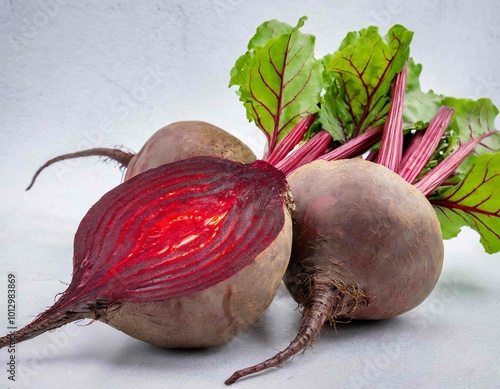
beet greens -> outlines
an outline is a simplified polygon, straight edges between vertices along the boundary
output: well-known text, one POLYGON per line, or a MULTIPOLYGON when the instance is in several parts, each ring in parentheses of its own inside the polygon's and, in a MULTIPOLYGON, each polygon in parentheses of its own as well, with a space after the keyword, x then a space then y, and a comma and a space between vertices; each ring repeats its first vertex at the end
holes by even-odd
MULTIPOLYGON (((282 138, 282 142, 268 143, 267 160, 286 173, 296 204, 292 256, 283 280, 289 291, 303 309, 302 323, 297 334, 288 347, 262 363, 237 371, 226 381, 228 385, 243 377, 281 364, 314 342, 326 321, 390 318, 414 308, 430 294, 439 277, 443 258, 442 238, 454 237, 464 224, 479 232, 485 250, 490 253, 500 251, 500 215, 498 186, 500 182, 499 133, 494 128, 494 119, 499 112, 489 100, 455 99, 421 91, 418 79, 421 69, 409 56, 409 46, 413 33, 396 24, 383 39, 375 26, 348 34, 338 51, 321 59, 323 85, 320 99, 316 89, 307 95, 297 93, 293 98, 308 103, 315 98, 319 112, 297 111, 297 116, 306 115, 282 138), (338 159, 365 156, 350 161, 338 159)), ((282 88, 277 92, 267 80, 277 77, 273 72, 264 72, 259 57, 274 63, 274 43, 278 37, 263 41, 277 21, 262 24, 250 42, 247 63, 240 58, 234 66, 247 76, 240 79, 238 93, 245 104, 248 115, 264 133, 270 132, 261 116, 271 116, 278 123, 282 116, 279 104, 282 88)), ((284 29, 283 35, 293 41, 303 23, 302 19, 295 29, 284 29)), ((312 49, 294 48, 310 53, 309 63, 314 61, 312 49)), ((286 67, 289 61, 278 56, 276 60, 286 67)), ((287 77, 282 77, 281 85, 288 86, 287 77)))
MULTIPOLYGON (((379 144, 384 133, 391 138, 384 147, 397 150, 388 156, 396 155, 401 167, 390 166, 407 181, 415 185, 433 202, 442 199, 443 193, 459 183, 482 155, 483 160, 493 159, 500 148, 500 133, 494 128, 498 110, 489 99, 459 99, 421 90, 419 78, 423 67, 410 57, 410 44, 414 33, 399 25, 393 26, 383 38, 375 26, 348 33, 338 50, 318 60, 314 56, 314 36, 300 32, 307 17, 302 17, 295 28, 273 19, 258 27, 248 46, 248 51, 237 60, 231 72, 231 84, 238 87, 237 93, 244 105, 247 115, 268 138, 266 159, 288 175, 301 166, 316 159, 331 161, 362 156, 369 160, 386 160, 379 144), (403 90, 393 93, 395 80, 406 66, 405 79, 401 83, 403 90), (392 101, 399 98, 397 115, 388 116, 392 101), (300 52, 300 62, 289 61, 300 52), (283 107, 301 107, 285 113, 283 107), (399 121, 395 126, 388 122, 393 117, 399 121), (318 71, 322 82, 317 85, 318 71)), ((485 229, 498 230, 491 223, 495 224, 500 216, 495 208, 482 209, 482 205, 461 209, 462 217, 451 216, 459 209, 447 200, 448 212, 442 204, 436 208, 445 240, 456 236, 464 224, 480 233, 484 248, 489 252, 496 252, 500 247, 500 234, 485 234, 485 229), (486 215, 478 225, 476 218, 478 214, 486 215)), ((480 186, 472 189, 484 197, 498 195, 489 187, 480 186)), ((496 164, 490 164, 490 169, 497 169, 496 164)))

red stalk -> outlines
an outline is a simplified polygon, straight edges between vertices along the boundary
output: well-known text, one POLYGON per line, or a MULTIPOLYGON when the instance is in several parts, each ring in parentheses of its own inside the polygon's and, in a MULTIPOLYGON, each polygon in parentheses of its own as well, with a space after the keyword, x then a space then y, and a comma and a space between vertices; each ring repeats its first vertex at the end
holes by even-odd
POLYGON ((403 112, 408 64, 406 64, 402 71, 396 75, 393 86, 393 91, 388 116, 384 126, 384 130, 377 162, 396 172, 398 171, 402 159, 403 139, 403 112))
POLYGON ((366 131, 360 135, 352 139, 346 143, 340 146, 318 158, 323 160, 332 161, 342 159, 351 158, 360 155, 377 142, 381 138, 383 131, 383 127, 376 127, 366 131))
POLYGON ((428 196, 434 192, 445 181, 472 152, 476 146, 480 144, 486 137, 493 133, 487 133, 478 138, 470 140, 464 144, 460 145, 458 149, 451 154, 443 161, 430 171, 420 180, 414 186, 422 192, 426 196, 428 196))
POLYGON ((287 175, 291 174, 293 171, 302 166, 317 159, 325 153, 332 139, 329 133, 323 130, 322 130, 311 139, 296 150, 280 161, 275 165, 277 169, 281 170, 287 175))
POLYGON ((450 122, 454 112, 452 108, 442 106, 434 117, 426 131, 418 131, 413 137, 405 153, 398 172, 400 176, 410 183, 414 181, 422 171, 429 160, 432 156, 450 122))
POLYGON ((368 161, 373 162, 377 161, 378 155, 379 150, 371 150, 365 159, 368 161))
POLYGON ((316 120, 316 114, 310 115, 301 121, 275 150, 271 150, 266 160, 288 175, 300 167, 317 159, 321 159, 330 161, 354 157, 361 154, 378 141, 382 135, 382 142, 378 157, 378 163, 385 165, 396 172, 402 159, 403 139, 402 120, 406 82, 406 78, 408 65, 406 64, 402 71, 396 75, 388 118, 384 126, 365 131, 363 134, 356 136, 344 144, 325 154, 332 137, 325 130, 321 131, 295 151, 291 153, 290 152, 298 143, 309 127, 316 120))
POLYGON ((313 114, 303 118, 291 131, 277 146, 276 148, 269 153, 265 159, 269 163, 274 165, 276 164, 287 156, 289 152, 293 150, 294 147, 298 145, 303 138, 307 131, 314 122, 316 120, 317 114, 313 114))
POLYGON ((287 176, 301 166, 318 159, 330 161, 355 157, 360 155, 364 152, 381 138, 383 131, 383 127, 377 127, 367 131, 329 152, 325 153, 331 140, 331 136, 325 131, 321 131, 310 140, 299 148, 275 164, 278 169, 284 172, 287 176))

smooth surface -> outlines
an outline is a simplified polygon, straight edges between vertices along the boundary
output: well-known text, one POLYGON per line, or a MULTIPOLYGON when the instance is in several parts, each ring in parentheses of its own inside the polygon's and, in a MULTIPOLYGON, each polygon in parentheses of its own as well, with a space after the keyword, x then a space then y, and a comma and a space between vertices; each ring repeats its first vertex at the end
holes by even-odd
MULTIPOLYGON (((460 97, 489 97, 500 106, 500 2, 491 1, 367 1, 346 0, 309 2, 295 0, 286 2, 227 0, 167 1, 90 1, 44 0, 32 1, 0 0, 0 200, 0 334, 6 332, 6 289, 9 270, 17 274, 17 325, 24 325, 48 305, 70 280, 73 234, 86 211, 101 195, 121 181, 121 172, 112 164, 93 159, 69 161, 42 173, 31 192, 23 192, 36 168, 54 155, 90 147, 124 145, 137 151, 153 132, 168 123, 180 120, 205 120, 226 129, 248 143, 259 156, 265 140, 247 120, 243 108, 233 90, 227 88, 230 69, 261 21, 275 18, 293 24, 304 14, 310 17, 302 30, 317 35, 316 56, 335 50, 346 32, 377 23, 383 32, 397 22, 415 31, 411 54, 423 65, 422 88, 460 97)), ((447 242, 443 274, 432 296, 415 310, 391 321, 343 325, 324 331, 316 345, 280 368, 237 383, 235 388, 303 388, 311 386, 329 388, 500 388, 500 340, 498 326, 500 318, 500 255, 484 255, 476 234, 468 230, 457 239, 447 242)), ((88 326, 74 324, 17 346, 17 383, 7 381, 7 351, 0 350, 0 388, 223 388, 223 382, 234 370, 262 360, 287 345, 299 326, 300 313, 283 289, 269 309, 253 327, 237 339, 219 348, 196 351, 165 350, 141 343, 99 322, 88 326)))

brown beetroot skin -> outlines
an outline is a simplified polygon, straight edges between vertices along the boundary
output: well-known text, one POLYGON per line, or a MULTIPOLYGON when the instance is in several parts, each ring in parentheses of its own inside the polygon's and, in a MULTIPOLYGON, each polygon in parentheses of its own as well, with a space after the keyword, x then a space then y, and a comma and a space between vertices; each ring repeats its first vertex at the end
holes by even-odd
POLYGON ((168 163, 197 156, 214 156, 244 163, 250 163, 256 160, 254 153, 242 142, 237 138, 218 127, 202 121, 180 121, 166 126, 156 132, 144 145, 141 149, 129 162, 125 176, 126 180, 146 170, 168 163))
POLYGON ((26 190, 31 189, 40 173, 46 168, 53 164, 64 160, 83 157, 96 156, 104 157, 117 162, 122 168, 126 168, 125 180, 145 171, 165 164, 197 156, 210 156, 219 157, 247 164, 255 161, 256 157, 249 147, 237 138, 220 128, 208 123, 200 121, 179 121, 163 127, 150 137, 139 152, 135 154, 118 149, 104 148, 95 148, 61 155, 49 160, 36 171, 31 182, 26 190))
POLYGON ((434 210, 421 192, 384 166, 359 159, 331 162, 317 161, 302 168, 288 178, 296 203, 296 209, 294 214, 295 236, 291 262, 284 278, 285 283, 296 301, 303 304, 309 292, 306 282, 296 282, 310 272, 309 268, 319 269, 335 281, 358 287, 366 297, 366 303, 346 315, 353 319, 384 319, 399 315, 419 305, 432 291, 441 272, 444 251, 440 225, 434 210))
POLYGON ((296 208, 293 214, 294 231, 291 261, 283 279, 292 296, 304 308, 302 324, 297 335, 287 348, 264 362, 235 372, 225 383, 230 385, 242 377, 279 365, 314 342, 327 319, 333 323, 338 320, 363 319, 385 319, 399 315, 419 305, 432 292, 441 272, 444 252, 440 225, 434 210, 423 194, 399 176, 384 166, 360 159, 352 159, 331 162, 317 161, 304 166, 288 177, 296 208))

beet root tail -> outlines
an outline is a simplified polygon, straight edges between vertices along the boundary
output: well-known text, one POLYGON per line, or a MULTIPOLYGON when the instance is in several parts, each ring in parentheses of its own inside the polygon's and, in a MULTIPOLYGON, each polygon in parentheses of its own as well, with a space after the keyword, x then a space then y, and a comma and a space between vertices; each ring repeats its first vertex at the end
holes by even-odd
POLYGON ((16 344, 29 339, 33 338, 46 332, 60 327, 64 325, 80 319, 91 318, 92 316, 91 312, 78 312, 67 310, 65 306, 64 310, 53 306, 38 316, 29 324, 17 331, 13 331, 7 335, 0 338, 0 349, 10 345, 16 344))
POLYGON ((53 164, 64 160, 92 156, 96 156, 105 157, 114 160, 120 164, 124 167, 127 167, 130 161, 134 155, 133 153, 125 152, 117 148, 113 149, 109 148, 91 148, 93 149, 84 150, 67 154, 61 155, 49 160, 36 171, 29 185, 25 190, 30 190, 34 184, 39 174, 46 168, 53 164))
POLYGON ((320 285, 316 285, 313 289, 308 301, 305 305, 301 326, 297 334, 288 347, 274 356, 258 364, 237 371, 224 382, 229 386, 241 378, 270 368, 279 366, 292 357, 314 343, 326 320, 330 317, 339 297, 339 291, 334 288, 325 288, 320 285))

